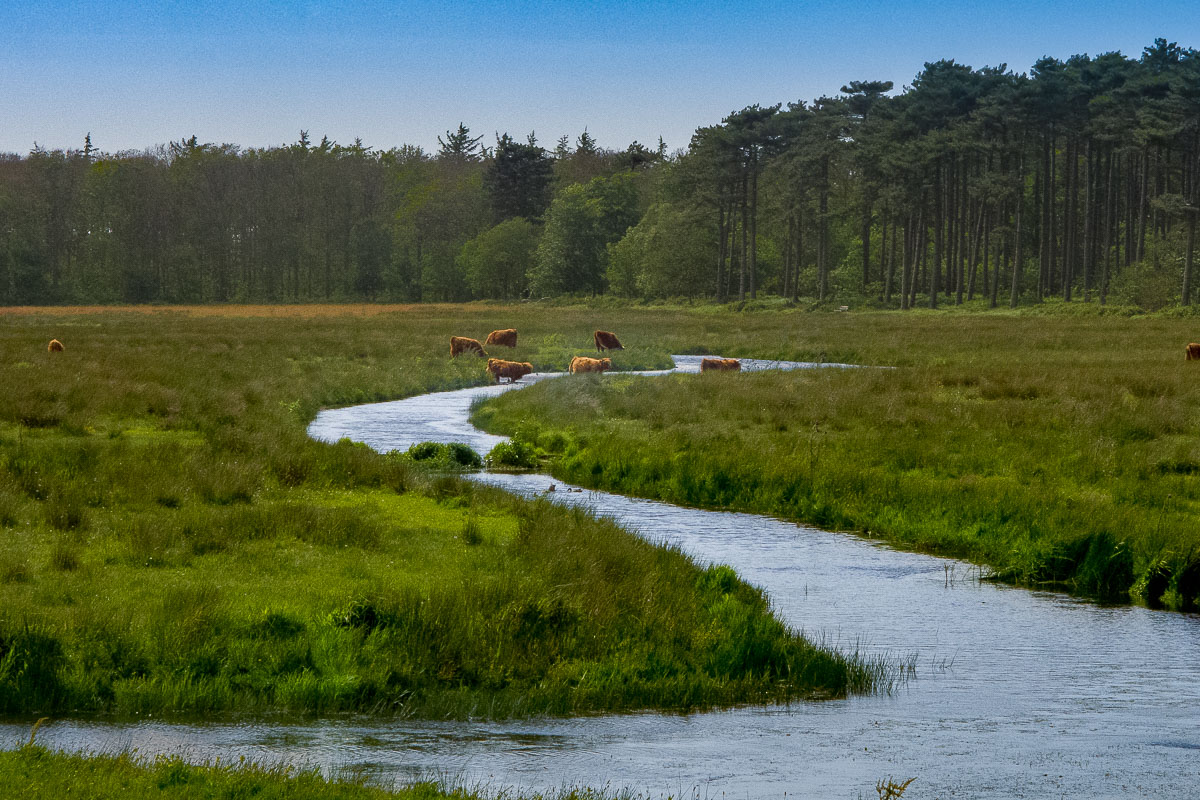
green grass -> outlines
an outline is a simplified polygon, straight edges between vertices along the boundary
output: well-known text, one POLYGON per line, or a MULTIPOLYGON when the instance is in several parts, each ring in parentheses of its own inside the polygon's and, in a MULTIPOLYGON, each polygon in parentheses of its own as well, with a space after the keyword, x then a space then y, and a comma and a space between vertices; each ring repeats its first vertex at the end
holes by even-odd
POLYGON ((448 793, 431 784, 418 784, 393 792, 352 780, 327 780, 316 771, 253 765, 190 764, 177 757, 146 761, 128 753, 116 755, 76 755, 54 752, 34 745, 0 753, 0 781, 6 796, 48 800, 79 795, 94 800, 152 798, 222 799, 242 797, 270 798, 310 798, 314 800, 381 800, 395 798, 422 800, 465 795, 448 793))
POLYGON ((698 314, 661 326, 661 346, 683 352, 896 366, 895 370, 833 370, 640 378, 615 376, 555 380, 494 399, 474 410, 480 427, 559 454, 551 470, 561 480, 689 505, 738 509, 784 516, 828 528, 865 532, 908 548, 961 557, 991 566, 998 578, 1027 586, 1063 588, 1087 597, 1195 610, 1200 604, 1200 366, 1183 361, 1183 344, 1198 338, 1189 319, 1176 316, 1130 318, 1079 312, 1080 305, 1036 313, 698 314))
POLYGON ((256 764, 252 762, 191 764, 177 756, 146 759, 129 752, 114 754, 65 754, 34 745, 0 752, 0 783, 5 797, 19 797, 25 800, 55 800, 78 795, 93 800, 232 800, 251 797, 263 800, 480 800, 491 797, 500 800, 597 800, 628 796, 585 789, 574 789, 546 794, 483 793, 426 781, 391 789, 370 784, 364 776, 344 775, 326 779, 318 770, 256 764))
POLYGON ((816 648, 777 620, 763 595, 724 568, 702 569, 672 549, 657 547, 583 512, 518 499, 435 470, 405 454, 382 455, 346 441, 331 445, 310 441, 304 427, 320 407, 390 399, 487 382, 481 358, 448 358, 448 337, 515 325, 523 338, 515 356, 547 371, 589 347, 594 327, 628 330, 630 349, 615 359, 624 370, 665 366, 668 352, 642 329, 651 319, 645 312, 483 307, 432 307, 367 317, 300 308, 291 316, 254 316, 255 310, 224 309, 218 316, 114 311, 0 316, 0 569, 0 713, 115 716, 362 712, 444 718, 563 714, 647 708, 681 709, 843 694, 872 687, 883 668, 816 648), (66 343, 64 354, 44 352, 52 335, 66 343))

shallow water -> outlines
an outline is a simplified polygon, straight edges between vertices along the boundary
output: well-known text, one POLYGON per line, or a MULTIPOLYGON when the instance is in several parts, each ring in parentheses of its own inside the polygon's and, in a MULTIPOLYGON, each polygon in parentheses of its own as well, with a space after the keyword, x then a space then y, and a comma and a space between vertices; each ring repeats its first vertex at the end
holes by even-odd
MULTIPOLYGON (((673 542, 702 562, 730 563, 746 579, 765 588, 778 612, 791 624, 842 648, 917 658, 917 676, 891 695, 687 715, 644 714, 492 723, 337 720, 306 724, 198 724, 55 722, 37 735, 43 744, 72 749, 136 747, 143 753, 181 752, 195 759, 251 757, 368 773, 386 782, 437 776, 494 789, 543 790, 572 785, 629 789, 650 796, 749 797, 876 797, 875 783, 882 778, 917 778, 905 797, 1089 797, 1192 797, 1200 785, 1200 617, 1131 607, 1103 608, 1064 597, 979 583, 968 564, 890 550, 860 537, 825 532, 761 516, 689 509, 597 492, 578 492, 547 476, 482 474, 477 479, 520 493, 585 505, 656 541, 673 542)), ((309 432, 323 441, 349 437, 384 451, 427 440, 464 441, 485 454, 500 438, 471 429, 465 418, 474 399, 509 390, 508 384, 443 393, 394 402, 321 412, 309 432)), ((2 725, 0 744, 28 737, 28 725, 2 725)), ((683 368, 694 371, 699 359, 678 358, 683 368)))

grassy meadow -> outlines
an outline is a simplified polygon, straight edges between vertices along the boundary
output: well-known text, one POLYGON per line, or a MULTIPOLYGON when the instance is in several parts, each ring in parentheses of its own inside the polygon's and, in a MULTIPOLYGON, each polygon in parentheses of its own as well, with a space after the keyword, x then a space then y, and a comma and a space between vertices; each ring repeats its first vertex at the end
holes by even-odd
POLYGON ((1055 305, 1017 313, 928 312, 843 314, 698 312, 657 325, 654 341, 671 352, 852 363, 896 369, 826 369, 792 372, 686 375, 647 379, 616 375, 548 382, 491 400, 473 412, 476 424, 547 452, 552 474, 566 481, 689 505, 736 509, 777 515, 832 529, 859 531, 906 548, 964 558, 989 566, 997 578, 1026 586, 1062 589, 1108 602, 1137 602, 1183 610, 1200 608, 1200 365, 1184 361, 1184 344, 1200 338, 1194 317, 1100 315, 1098 307, 1055 305))
POLYGON ((94 800, 136 800, 146 798, 201 800, 252 797, 268 800, 299 798, 310 800, 437 800, 441 798, 471 798, 466 792, 446 792, 434 784, 420 783, 392 791, 372 786, 360 780, 327 780, 317 772, 241 764, 192 765, 177 757, 145 762, 128 753, 116 755, 80 755, 55 752, 34 745, 0 752, 0 784, 8 796, 37 800, 49 800, 78 795, 94 800))
POLYGON ((572 355, 589 351, 595 327, 635 332, 616 360, 626 370, 666 366, 668 349, 651 334, 661 317, 644 311, 455 306, 398 308, 360 306, 169 309, 7 309, 0 312, 0 658, 0 714, 161 715, 361 712, 451 718, 580 713, 645 708, 681 709, 843 694, 870 688, 878 669, 815 647, 773 617, 765 597, 725 567, 699 568, 680 553, 648 543, 586 513, 516 498, 425 467, 404 454, 379 454, 346 441, 331 445, 310 441, 304 428, 321 407, 377 401, 487 382, 481 358, 448 358, 451 333, 482 338, 493 328, 517 327, 521 346, 507 355, 545 370, 563 369, 572 355), (52 336, 66 344, 64 353, 45 352, 52 336))
POLYGON ((569 789, 549 794, 512 794, 422 782, 389 788, 374 785, 361 775, 343 775, 328 779, 315 770, 296 769, 284 766, 265 766, 248 762, 192 764, 177 756, 146 760, 132 753, 79 755, 50 751, 35 744, 0 752, 0 784, 6 797, 19 797, 25 800, 60 800, 65 797, 83 796, 91 800, 228 800, 251 797, 260 800, 474 800, 516 798, 524 800, 597 800, 630 796, 626 794, 584 789, 569 789))

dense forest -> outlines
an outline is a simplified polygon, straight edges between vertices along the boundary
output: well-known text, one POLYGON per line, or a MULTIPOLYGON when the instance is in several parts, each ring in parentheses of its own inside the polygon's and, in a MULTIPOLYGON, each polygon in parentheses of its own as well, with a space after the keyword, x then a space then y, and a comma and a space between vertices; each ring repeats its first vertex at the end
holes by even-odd
POLYGON ((1118 53, 1040 59, 1026 74, 1002 66, 974 69, 947 59, 931 63, 897 94, 888 81, 852 81, 836 96, 772 106, 749 106, 695 132, 686 150, 632 144, 622 150, 605 149, 586 131, 551 148, 503 133, 488 144, 463 124, 441 136, 437 153, 411 145, 385 150, 300 137, 293 145, 260 149, 186 139, 141 152, 104 153, 87 139, 81 149, 0 155, 0 304, 342 301, 434 301, 611 294, 628 297, 750 300, 772 295, 798 300, 907 308, 974 301, 996 307, 1050 299, 1157 307, 1192 304, 1197 213, 1200 209, 1200 52, 1158 39, 1135 60, 1118 53))

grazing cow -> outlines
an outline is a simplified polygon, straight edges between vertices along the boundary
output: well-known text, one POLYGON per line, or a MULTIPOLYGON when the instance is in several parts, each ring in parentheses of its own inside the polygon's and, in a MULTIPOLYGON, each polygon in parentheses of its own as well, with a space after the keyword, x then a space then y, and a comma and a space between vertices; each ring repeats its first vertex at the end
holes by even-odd
POLYGON ((477 340, 465 337, 451 336, 450 340, 451 346, 451 357, 456 357, 461 354, 469 352, 473 352, 480 357, 486 357, 487 355, 482 346, 477 340))
POLYGON ((615 334, 611 332, 597 330, 594 334, 594 342, 598 352, 606 350, 624 349, 615 334))
POLYGON ((740 361, 736 359, 702 358, 700 368, 700 372, 713 371, 741 371, 741 366, 740 361))
POLYGON ((515 329, 493 330, 488 336, 485 342, 486 345, 495 345, 513 348, 517 347, 517 332, 515 329))
POLYGON ((64 346, 60 341, 56 339, 52 339, 48 344, 48 352, 64 352, 64 346))
POLYGON ((572 374, 588 372, 594 372, 601 373, 612 368, 612 363, 610 358, 597 359, 577 356, 573 358, 570 364, 569 371, 572 374))
POLYGON ((1200 360, 1200 343, 1189 343, 1186 347, 1186 360, 1200 360))
POLYGON ((488 359, 486 370, 495 377, 497 383, 500 383, 502 378, 508 378, 510 382, 514 382, 524 376, 533 372, 533 364, 526 362, 515 362, 492 358, 488 359))

